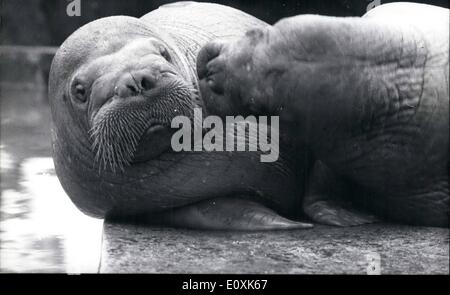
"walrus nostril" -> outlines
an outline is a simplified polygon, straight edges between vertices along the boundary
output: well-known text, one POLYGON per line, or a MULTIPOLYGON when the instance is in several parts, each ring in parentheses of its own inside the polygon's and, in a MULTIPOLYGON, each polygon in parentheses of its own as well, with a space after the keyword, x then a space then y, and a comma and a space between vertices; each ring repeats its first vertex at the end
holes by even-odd
POLYGON ((140 91, 133 85, 127 85, 127 88, 132 92, 130 93, 136 94, 140 91))
POLYGON ((137 95, 140 92, 138 88, 134 85, 128 84, 124 84, 126 85, 119 85, 115 86, 114 90, 114 94, 119 97, 124 98, 125 98, 137 95))
POLYGON ((140 84, 143 90, 150 90, 150 89, 154 88, 155 84, 152 80, 144 76, 141 79, 141 80, 140 84))
POLYGON ((135 79, 131 73, 127 73, 118 80, 115 87, 114 88, 114 94, 119 97, 124 98, 135 96, 141 92, 140 83, 140 82, 135 79))

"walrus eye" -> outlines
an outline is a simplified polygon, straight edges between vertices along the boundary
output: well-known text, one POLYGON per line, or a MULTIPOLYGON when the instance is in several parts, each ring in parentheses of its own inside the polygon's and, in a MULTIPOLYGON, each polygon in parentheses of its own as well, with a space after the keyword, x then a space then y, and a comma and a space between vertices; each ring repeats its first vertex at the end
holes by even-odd
POLYGON ((86 91, 85 87, 79 82, 75 82, 72 87, 72 94, 78 101, 82 102, 86 102, 87 98, 86 91))
POLYGON ((160 48, 160 54, 169 62, 171 62, 171 58, 169 53, 166 48, 165 49, 162 45, 160 48))

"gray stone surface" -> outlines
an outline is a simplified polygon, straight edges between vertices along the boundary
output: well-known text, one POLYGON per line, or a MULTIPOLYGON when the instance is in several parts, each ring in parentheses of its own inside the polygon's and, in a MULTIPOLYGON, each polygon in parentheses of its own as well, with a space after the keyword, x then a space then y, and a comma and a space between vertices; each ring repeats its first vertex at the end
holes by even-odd
POLYGON ((243 273, 258 274, 262 273, 335 274, 366 274, 370 262, 368 258, 380 255, 381 274, 449 274, 449 229, 401 226, 383 224, 346 228, 319 226, 309 230, 303 230, 272 232, 223 232, 184 230, 148 227, 129 224, 119 224, 105 223, 100 271, 107 273, 243 273))

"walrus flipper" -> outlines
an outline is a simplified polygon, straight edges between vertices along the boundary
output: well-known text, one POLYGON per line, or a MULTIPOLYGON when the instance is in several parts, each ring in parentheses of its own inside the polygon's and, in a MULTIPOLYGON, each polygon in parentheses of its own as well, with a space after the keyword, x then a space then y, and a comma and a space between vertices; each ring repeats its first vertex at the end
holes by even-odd
POLYGON ((355 226, 365 224, 374 223, 379 221, 375 216, 359 211, 350 204, 344 202, 349 192, 348 188, 343 181, 336 176, 327 166, 320 161, 317 161, 314 166, 309 184, 309 187, 304 197, 303 206, 305 214, 315 222, 328 225, 341 226, 355 226))
POLYGON ((297 229, 312 228, 313 224, 294 221, 282 217, 272 210, 258 203, 247 200, 235 198, 218 198, 200 202, 195 204, 179 208, 148 217, 151 222, 166 226, 208 230, 241 230, 245 231, 266 230, 278 230, 297 229))

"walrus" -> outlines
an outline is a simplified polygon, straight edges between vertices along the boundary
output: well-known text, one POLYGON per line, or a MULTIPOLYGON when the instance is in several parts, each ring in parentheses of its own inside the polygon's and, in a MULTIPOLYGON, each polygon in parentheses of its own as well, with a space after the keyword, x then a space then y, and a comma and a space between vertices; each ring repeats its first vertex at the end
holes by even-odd
POLYGON ((413 225, 449 227, 449 10, 424 4, 397 3, 378 6, 362 17, 341 18, 312 15, 303 15, 282 19, 274 25, 250 30, 240 38, 211 41, 199 53, 197 68, 204 102, 210 114, 226 115, 267 114, 280 116, 280 122, 291 126, 290 136, 295 138, 297 146, 306 146, 315 160, 303 201, 304 211, 315 222, 339 225, 353 225, 368 222, 374 218, 413 225))
POLYGON ((209 3, 182 2, 162 6, 140 18, 116 16, 99 19, 79 28, 61 45, 52 62, 49 80, 49 96, 53 125, 52 131, 53 155, 56 173, 63 187, 76 206, 85 213, 95 217, 201 229, 220 229, 253 230, 309 228, 311 224, 298 221, 299 198, 304 188, 297 180, 304 179, 304 171, 289 154, 289 148, 284 148, 278 161, 273 163, 260 163, 260 152, 174 152, 171 148, 171 121, 175 116, 182 115, 192 118, 194 108, 203 108, 196 70, 197 53, 203 45, 215 38, 240 36, 251 28, 267 26, 264 22, 233 8, 209 3))

